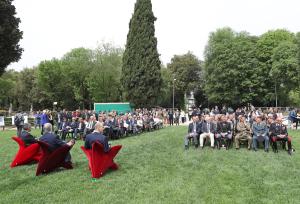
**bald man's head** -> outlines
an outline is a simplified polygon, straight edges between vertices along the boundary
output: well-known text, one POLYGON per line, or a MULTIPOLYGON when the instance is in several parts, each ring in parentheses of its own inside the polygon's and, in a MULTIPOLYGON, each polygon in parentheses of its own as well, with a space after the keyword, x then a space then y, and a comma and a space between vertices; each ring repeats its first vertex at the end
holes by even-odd
POLYGON ((52 124, 48 123, 47 123, 45 124, 44 125, 44 133, 50 133, 52 130, 52 124))
POLYGON ((97 122, 95 125, 95 130, 102 133, 104 129, 104 127, 103 122, 97 122))

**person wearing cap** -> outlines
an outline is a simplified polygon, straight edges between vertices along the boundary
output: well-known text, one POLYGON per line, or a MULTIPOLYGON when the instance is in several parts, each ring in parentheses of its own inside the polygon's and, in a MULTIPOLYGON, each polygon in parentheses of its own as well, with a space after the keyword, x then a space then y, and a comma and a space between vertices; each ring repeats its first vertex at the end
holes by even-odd
POLYGON ((217 123, 217 130, 216 139, 219 145, 221 144, 222 140, 224 140, 226 145, 226 150, 228 150, 231 143, 232 137, 232 129, 231 125, 228 121, 226 115, 221 115, 221 118, 220 122, 217 123))
POLYGON ((237 124, 237 133, 235 137, 236 150, 240 148, 240 140, 247 140, 248 142, 248 150, 250 150, 251 149, 252 139, 250 131, 250 125, 246 122, 245 117, 244 115, 239 115, 238 120, 239 118, 239 122, 237 124))
POLYGON ((273 147, 274 152, 277 153, 278 151, 277 145, 277 141, 282 141, 286 143, 287 141, 288 145, 288 154, 291 155, 292 153, 291 137, 289 135, 288 137, 287 127, 283 124, 282 123, 282 119, 281 117, 277 117, 274 123, 271 124, 269 132, 271 139, 273 147))
POLYGON ((185 149, 188 149, 189 145, 188 147, 189 139, 192 138, 193 138, 195 146, 195 148, 198 148, 198 138, 200 134, 201 130, 201 127, 198 121, 198 117, 197 115, 193 115, 192 117, 192 121, 189 125, 188 130, 188 134, 185 136, 184 141, 185 149))
POLYGON ((30 130, 31 132, 31 125, 27 123, 25 123, 23 127, 23 129, 19 137, 22 139, 26 146, 28 146, 37 142, 36 138, 35 137, 31 135, 30 130))
POLYGON ((253 136, 253 147, 254 151, 257 151, 257 145, 258 141, 264 141, 264 148, 265 152, 268 152, 269 150, 269 144, 268 129, 266 123, 262 122, 262 117, 263 116, 260 115, 256 116, 255 121, 253 124, 252 128, 253 136))
POLYGON ((98 121, 95 125, 95 131, 94 129, 93 133, 87 135, 85 139, 85 143, 84 145, 85 149, 92 149, 92 146, 94 142, 98 142, 103 145, 103 148, 104 152, 108 152, 110 149, 108 142, 108 137, 104 136, 103 133, 104 127, 103 123, 99 122, 98 121))

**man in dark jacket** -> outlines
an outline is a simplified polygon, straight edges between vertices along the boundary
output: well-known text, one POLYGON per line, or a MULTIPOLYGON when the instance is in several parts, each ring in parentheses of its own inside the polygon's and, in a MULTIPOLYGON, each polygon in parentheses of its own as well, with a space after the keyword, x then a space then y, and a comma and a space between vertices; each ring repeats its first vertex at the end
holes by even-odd
POLYGON ((268 130, 267 126, 265 122, 262 122, 262 115, 261 117, 260 115, 256 117, 256 121, 253 125, 252 127, 253 137, 253 147, 254 151, 257 151, 257 143, 261 138, 264 142, 265 146, 265 152, 268 152, 269 147, 269 143, 268 130))
POLYGON ((110 148, 108 142, 108 137, 104 136, 103 133, 104 128, 103 123, 99 122, 98 121, 95 125, 95 131, 94 129, 93 133, 87 135, 85 139, 85 145, 84 145, 86 149, 92 149, 92 146, 94 142, 98 142, 102 144, 104 152, 108 152, 110 148))
POLYGON ((43 112, 41 116, 41 121, 42 129, 41 134, 43 135, 44 132, 42 131, 44 131, 43 126, 47 123, 49 123, 49 117, 47 113, 47 110, 43 110, 43 112))
POLYGON ((220 144, 221 139, 224 139, 226 144, 226 149, 228 149, 230 145, 230 142, 232 138, 232 133, 231 124, 227 121, 227 117, 224 115, 221 116, 221 120, 217 125, 217 132, 216 136, 217 142, 218 140, 220 144))
POLYGON ((189 125, 188 129, 188 133, 185 137, 184 141, 185 147, 185 149, 189 149, 188 148, 189 139, 192 138, 194 139, 195 148, 198 148, 199 144, 198 143, 198 139, 201 132, 201 124, 199 122, 197 114, 192 116, 192 121, 189 125))
POLYGON ((24 142, 26 146, 28 146, 37 142, 37 139, 36 141, 35 137, 30 134, 31 128, 30 124, 26 123, 25 123, 23 127, 23 131, 22 131, 20 136, 19 136, 24 142))
MULTIPOLYGON (((41 136, 39 140, 44 142, 48 144, 49 146, 49 150, 52 151, 53 151, 64 145, 68 145, 72 147, 75 143, 75 140, 72 140, 67 143, 64 141, 59 139, 59 137, 53 133, 52 132, 52 126, 50 123, 46 123, 44 126, 44 132, 43 136, 41 136)), ((71 162, 71 156, 69 152, 65 159, 65 162, 71 162)))
POLYGON ((20 110, 15 116, 14 119, 14 123, 17 128, 17 136, 18 136, 20 137, 24 123, 24 117, 22 113, 21 112, 20 110))
POLYGON ((278 152, 277 145, 277 141, 283 141, 288 143, 288 154, 291 155, 292 153, 291 137, 289 136, 288 135, 287 128, 286 126, 282 124, 282 119, 281 117, 277 117, 276 120, 276 122, 272 123, 270 127, 269 132, 272 141, 274 152, 276 153, 278 152))

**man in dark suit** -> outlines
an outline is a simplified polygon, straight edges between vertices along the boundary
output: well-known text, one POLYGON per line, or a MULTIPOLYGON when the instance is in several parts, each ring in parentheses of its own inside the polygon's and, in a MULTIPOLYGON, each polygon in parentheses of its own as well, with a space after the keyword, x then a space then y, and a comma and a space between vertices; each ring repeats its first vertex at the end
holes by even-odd
POLYGON ((271 124, 269 131, 274 151, 276 153, 278 152, 277 143, 277 141, 283 141, 285 145, 286 141, 288 145, 288 154, 291 155, 292 153, 292 149, 291 138, 288 134, 287 127, 283 124, 282 123, 282 118, 278 116, 275 122, 271 124))
POLYGON ((169 123, 170 127, 172 125, 173 127, 173 123, 174 117, 173 110, 169 110, 168 115, 169 123))
POLYGON ((23 127, 23 131, 22 131, 20 136, 19 136, 24 142, 26 146, 28 146, 37 142, 37 141, 34 136, 33 137, 30 133, 31 129, 31 125, 27 123, 25 123, 23 127))
POLYGON ((226 145, 226 151, 229 148, 232 137, 232 130, 231 125, 227 120, 226 114, 221 116, 221 120, 217 125, 217 131, 216 138, 219 144, 220 144, 221 140, 223 139, 225 141, 226 145))
POLYGON ((74 133, 75 135, 75 137, 76 139, 79 132, 80 136, 82 136, 84 132, 86 126, 85 122, 83 118, 81 118, 80 117, 79 122, 77 129, 75 129, 74 133))
POLYGON ((72 139, 77 139, 77 135, 76 133, 74 137, 74 134, 77 129, 79 125, 79 123, 80 122, 76 121, 76 118, 72 118, 72 122, 70 124, 69 134, 70 132, 72 136, 72 139))
POLYGON ((260 115, 258 115, 255 120, 257 121, 252 125, 253 139, 253 147, 254 151, 257 151, 257 144, 260 138, 263 142, 264 140, 265 148, 265 152, 268 152, 269 147, 269 143, 268 130, 267 126, 265 122, 262 122, 262 116, 260 115))
POLYGON ((102 144, 103 146, 104 152, 108 152, 110 148, 108 142, 108 137, 104 136, 103 133, 104 128, 103 123, 99 122, 98 121, 95 125, 95 129, 94 132, 86 136, 85 141, 85 145, 84 145, 86 149, 91 149, 94 142, 98 142, 102 144))
MULTIPOLYGON (((46 123, 44 126, 44 132, 43 136, 41 136, 39 140, 44 142, 48 144, 49 146, 49 150, 52 151, 53 151, 60 147, 64 145, 68 145, 72 147, 75 143, 75 140, 72 140, 67 143, 64 141, 59 139, 59 137, 53 133, 52 132, 52 126, 50 123, 46 123)), ((65 162, 71 162, 71 156, 69 152, 65 159, 65 162)))
POLYGON ((64 118, 62 123, 61 126, 60 130, 62 134, 62 140, 65 140, 66 139, 66 135, 68 134, 70 129, 71 129, 70 123, 69 123, 67 118, 64 118))
POLYGON ((188 129, 188 133, 185 137, 184 142, 185 145, 185 149, 189 149, 188 148, 189 139, 192 138, 194 139, 195 148, 198 148, 198 139, 201 132, 201 124, 199 122, 197 114, 192 116, 192 121, 189 125, 188 129))

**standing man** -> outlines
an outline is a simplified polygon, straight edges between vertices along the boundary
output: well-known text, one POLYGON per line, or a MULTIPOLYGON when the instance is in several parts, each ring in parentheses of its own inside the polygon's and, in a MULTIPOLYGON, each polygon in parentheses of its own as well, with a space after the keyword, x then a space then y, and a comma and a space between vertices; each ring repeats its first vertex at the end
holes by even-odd
POLYGON ((179 126, 177 125, 179 125, 180 113, 178 109, 175 111, 175 125, 179 126))
POLYGON ((169 122, 170 127, 172 125, 173 126, 174 119, 174 115, 172 110, 169 110, 168 116, 169 122))
POLYGON ((42 129, 41 133, 43 136, 44 130, 44 125, 47 123, 49 123, 49 117, 46 110, 43 110, 43 112, 41 116, 41 121, 42 129))
POLYGON ((17 136, 20 137, 21 135, 22 130, 24 123, 24 117, 22 113, 20 112, 22 111, 17 111, 19 112, 15 115, 14 119, 14 123, 17 128, 17 136))
POLYGON ((267 125, 263 122, 262 121, 262 116, 258 115, 256 118, 256 122, 254 123, 252 128, 253 134, 253 145, 254 151, 257 151, 257 142, 263 140, 265 145, 265 152, 268 152, 269 148, 269 143, 268 130, 267 125))
POLYGON ((41 116, 39 111, 38 110, 34 116, 35 120, 34 122, 36 122, 34 124, 36 130, 37 126, 40 130, 41 126, 41 116))

